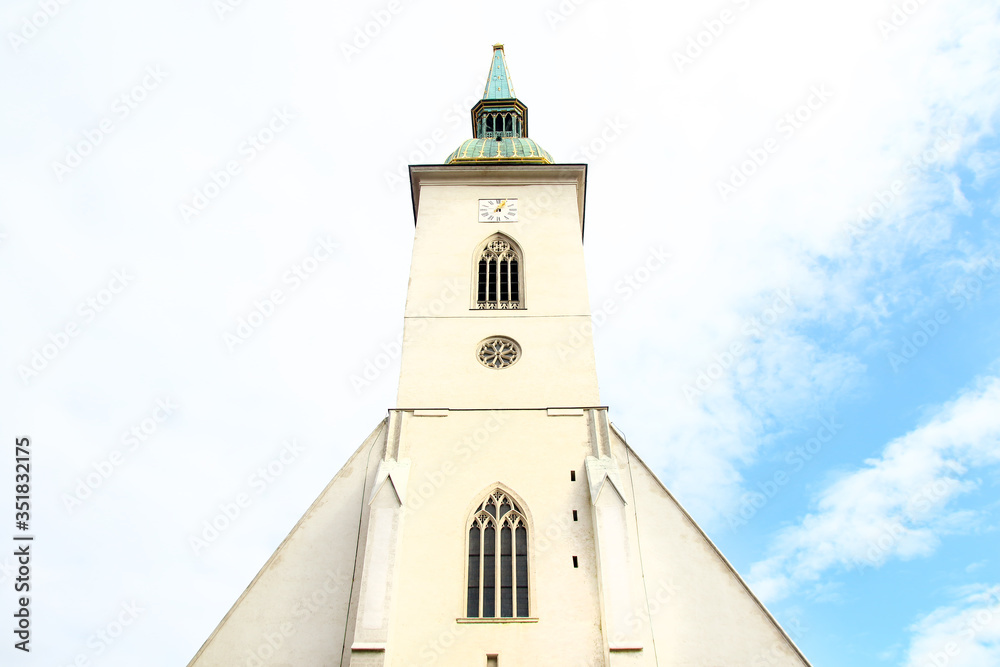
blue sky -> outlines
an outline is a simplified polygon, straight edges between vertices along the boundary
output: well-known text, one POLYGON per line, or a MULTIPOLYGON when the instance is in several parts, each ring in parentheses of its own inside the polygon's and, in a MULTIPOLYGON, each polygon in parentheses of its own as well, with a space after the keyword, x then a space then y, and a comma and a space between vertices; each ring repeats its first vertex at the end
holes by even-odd
MULTIPOLYGON (((275 3, 198 0, 151 7, 111 0, 67 4, 13 0, 0 9, 7 94, 0 99, 0 321, 2 438, 33 437, 33 530, 37 535, 34 651, 19 664, 184 665, 316 495, 394 403, 401 321, 413 230, 405 165, 441 162, 470 132, 467 110, 482 92, 494 41, 504 42, 516 93, 530 107, 532 136, 559 161, 589 163, 585 244, 601 392, 612 419, 743 575, 815 665, 983 667, 1000 663, 1000 542, 996 535, 1000 477, 1000 164, 996 128, 1000 81, 1000 17, 993 2, 846 1, 830 6, 780 0, 697 3, 516 2, 481 8, 458 2, 275 3), (225 531, 207 538, 203 527, 242 496, 247 500, 225 531), (132 621, 117 638, 99 638, 123 613, 132 621), (653 254, 672 258, 651 275, 639 270, 653 254)), ((3 608, 14 607, 8 570, 0 570, 3 608)))

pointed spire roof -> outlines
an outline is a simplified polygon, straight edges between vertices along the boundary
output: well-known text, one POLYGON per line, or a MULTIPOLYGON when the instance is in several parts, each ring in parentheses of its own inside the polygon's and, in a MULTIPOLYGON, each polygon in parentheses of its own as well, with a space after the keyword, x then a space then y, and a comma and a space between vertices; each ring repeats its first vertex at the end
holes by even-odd
POLYGON ((467 140, 447 158, 446 164, 468 163, 472 162, 502 164, 519 163, 553 164, 552 156, 528 137, 528 109, 515 95, 507 68, 502 44, 494 44, 491 67, 482 99, 478 100, 471 110, 471 124, 473 139, 467 140))
POLYGON ((489 75, 482 99, 487 100, 508 99, 516 98, 511 80, 508 72, 504 54, 503 44, 493 44, 493 58, 489 75))

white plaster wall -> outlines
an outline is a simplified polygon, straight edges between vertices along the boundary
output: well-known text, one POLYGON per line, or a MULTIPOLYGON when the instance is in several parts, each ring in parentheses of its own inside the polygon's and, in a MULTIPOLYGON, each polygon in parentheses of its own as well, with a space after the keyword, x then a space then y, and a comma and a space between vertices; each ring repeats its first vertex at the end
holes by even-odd
POLYGON ((613 433, 613 453, 626 469, 622 474, 628 481, 631 508, 641 546, 644 585, 648 606, 647 619, 654 635, 657 664, 675 667, 756 667, 764 663, 770 667, 803 667, 809 664, 707 538, 639 458, 613 433))
POLYGON ((402 374, 407 380, 401 381, 398 400, 400 408, 521 408, 563 406, 591 406, 599 404, 594 357, 588 340, 584 349, 572 356, 560 355, 560 345, 569 345, 581 331, 589 331, 590 316, 547 318, 531 318, 492 314, 487 317, 469 317, 458 319, 435 318, 407 324, 408 328, 420 327, 420 334, 412 335, 408 329, 404 345, 402 374), (521 345, 522 356, 514 365, 499 370, 485 367, 477 359, 478 345, 483 339, 497 335, 513 338, 521 345))
POLYGON ((405 416, 401 436, 401 454, 413 462, 405 504, 398 586, 390 632, 389 665, 484 665, 488 653, 499 653, 501 665, 604 665, 590 501, 583 462, 590 449, 585 416, 549 416, 545 410, 520 411, 451 411, 446 418, 405 416), (468 522, 474 509, 498 481, 522 499, 529 521, 530 614, 537 623, 458 623, 465 614, 468 522), (578 556, 579 568, 573 569, 572 556, 578 556), (570 470, 576 470, 576 481, 570 481, 570 470), (578 521, 572 521, 572 510, 578 510, 578 521))
POLYGON ((385 444, 384 421, 366 440, 324 490, 261 570, 190 663, 188 667, 230 667, 339 665, 349 613, 348 608, 354 575, 360 516, 385 444))
POLYGON ((599 404, 581 234, 581 171, 554 166, 528 172, 454 168, 433 171, 415 184, 419 204, 405 316, 398 405, 402 407, 542 407, 554 405, 594 405, 599 404), (475 268, 474 257, 483 242, 498 231, 512 237, 522 249, 523 310, 489 311, 474 308, 475 268), (521 345, 525 360, 502 372, 483 368, 475 358, 476 346, 483 338, 495 335, 511 336, 521 345), (518 223, 478 223, 479 198, 517 198, 521 217, 518 223), (481 370, 494 373, 485 387, 481 370))

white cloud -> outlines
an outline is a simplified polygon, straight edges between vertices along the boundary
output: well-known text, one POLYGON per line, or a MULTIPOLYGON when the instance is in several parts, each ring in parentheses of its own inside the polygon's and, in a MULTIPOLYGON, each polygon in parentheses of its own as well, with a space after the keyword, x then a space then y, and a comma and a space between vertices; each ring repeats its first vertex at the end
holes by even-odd
MULTIPOLYGON (((439 162, 469 134, 470 98, 481 92, 492 40, 505 41, 516 89, 531 108, 532 135, 559 160, 567 160, 619 115, 628 126, 590 165, 587 196, 588 276, 595 305, 653 244, 670 248, 676 258, 599 333, 600 381, 614 418, 700 521, 726 515, 746 485, 741 475, 775 436, 829 411, 865 370, 863 355, 839 344, 847 333, 876 350, 896 317, 911 311, 914 280, 970 270, 959 261, 986 249, 957 247, 950 215, 972 191, 949 175, 972 149, 976 178, 987 180, 997 167, 991 151, 975 144, 989 135, 1000 93, 995 84, 1000 47, 994 1, 928 2, 888 41, 874 25, 896 1, 844 0, 836 9, 788 0, 739 3, 739 20, 681 75, 669 57, 719 9, 696 3, 513 3, 523 20, 488 36, 468 26, 495 24, 496 8, 452 1, 430 7, 409 2, 358 56, 348 60, 341 49, 383 4, 245 2, 221 21, 209 2, 157 6, 108 0, 97 13, 71 2, 9 61, 11 94, 0 99, 7 149, 0 160, 1 312, 10 314, 1 339, 9 358, 0 388, 10 427, 38 437, 48 534, 65 615, 55 623, 40 605, 39 627, 52 627, 34 658, 67 664, 101 619, 68 612, 86 607, 101 615, 137 595, 163 618, 184 619, 183 633, 158 621, 138 623, 134 640, 172 664, 189 658, 303 510, 392 404, 398 359, 360 393, 349 380, 398 336, 413 232, 408 187, 387 188, 385 177, 410 163, 439 162), (204 559, 193 557, 186 539, 281 441, 294 435, 309 447, 307 455, 204 559), (239 350, 230 354, 221 338, 321 235, 332 233, 343 249, 239 350), (165 394, 181 402, 182 411, 71 516, 58 500, 165 394), (137 281, 27 388, 13 371, 123 265, 135 270, 137 281), (177 209, 282 104, 299 116, 191 225, 182 225, 177 209), (113 101, 149 64, 161 64, 170 77, 61 184, 50 166, 111 110, 113 101), (715 185, 775 130, 775 123, 824 82, 834 95, 729 201, 721 203, 715 185), (852 240, 847 231, 860 205, 868 204, 954 124, 957 139, 922 169, 873 230, 852 240), (737 340, 748 344, 742 362, 691 406, 680 390, 737 340), (761 317, 778 291, 791 289, 795 308, 759 338, 740 333, 748 317, 761 317), (564 5, 577 7, 556 29, 543 12, 564 5), (913 262, 923 252, 939 259, 913 262)), ((36 0, 19 0, 0 10, 9 30, 37 11, 36 0)), ((122 644, 107 664, 150 664, 149 657, 122 644)), ((956 512, 938 518, 940 530, 970 518, 956 512)))
POLYGON ((961 599, 952 605, 941 607, 922 618, 910 628, 912 635, 904 667, 992 667, 1000 663, 1000 586, 978 585, 964 588, 961 599))
MULTIPOLYGON (((841 30, 853 32, 857 48, 839 51, 840 61, 830 61, 829 52, 801 42, 793 60, 784 52, 745 48, 744 39, 779 45, 766 20, 775 7, 753 5, 735 29, 664 89, 663 112, 685 132, 674 141, 697 144, 684 163, 666 163, 661 181, 671 204, 668 246, 676 251, 671 273, 649 287, 648 303, 657 302, 669 316, 655 320, 650 314, 633 326, 656 331, 659 346, 637 368, 635 332, 604 329, 597 341, 603 391, 636 444, 658 443, 658 452, 644 453, 684 504, 709 528, 737 505, 744 489, 743 470, 757 461, 777 432, 803 427, 817 412, 829 414, 871 372, 863 358, 888 348, 899 319, 912 317, 941 295, 924 287, 951 284, 967 270, 969 256, 989 256, 992 248, 965 247, 956 238, 955 219, 968 212, 970 195, 958 177, 962 162, 993 124, 1000 88, 983 84, 997 72, 1000 36, 989 6, 967 1, 956 5, 926 5, 888 40, 882 40, 875 23, 891 13, 891 7, 848 4, 841 30), (781 139, 779 149, 722 205, 713 187, 770 134, 781 139), (774 122, 805 100, 811 87, 824 82, 833 95, 794 136, 784 139, 774 122), (791 290, 796 307, 760 337, 741 335, 744 320, 759 314, 776 290, 791 290), (744 355, 691 404, 682 393, 735 342, 744 343, 744 355), (672 406, 669 432, 642 422, 664 400, 672 406), (861 206, 875 213, 869 226, 852 236, 861 206), (740 123, 724 124, 720 110, 732 105, 742 109, 740 123), (752 72, 769 67, 784 74, 783 80, 758 77, 752 72), (678 98, 700 106, 689 118, 678 98), (904 186, 890 201, 885 195, 897 180, 904 186), (614 375, 626 369, 627 384, 618 388, 614 375), (657 400, 643 404, 642 394, 657 400)), ((615 189, 613 202, 605 205, 601 183, 615 177, 613 164, 597 179, 597 169, 616 158, 612 151, 595 166, 594 188, 588 195, 588 219, 642 220, 646 213, 629 210, 615 189)), ((622 269, 591 264, 591 291, 595 304, 622 269)), ((617 244, 624 230, 589 226, 587 243, 617 244)), ((798 42, 828 38, 802 29, 790 38, 798 42)), ((674 21, 677 26, 699 26, 701 8, 691 7, 690 22, 674 21)), ((635 137, 625 133, 616 149, 627 149, 635 137)), ((685 43, 687 27, 670 42, 685 43)), ((977 174, 989 163, 980 152, 977 174)), ((802 11, 783 5, 781 13, 802 11)))
POLYGON ((928 423, 887 444, 880 457, 865 461, 865 466, 836 480, 819 495, 817 511, 804 517, 800 523, 779 533, 767 559, 752 566, 751 577, 755 591, 767 600, 781 598, 802 584, 816 581, 828 569, 879 567, 891 558, 908 559, 931 554, 944 534, 965 530, 979 519, 975 511, 953 507, 950 501, 978 486, 969 474, 975 469, 1000 463, 1000 377, 989 377, 940 409, 928 423))

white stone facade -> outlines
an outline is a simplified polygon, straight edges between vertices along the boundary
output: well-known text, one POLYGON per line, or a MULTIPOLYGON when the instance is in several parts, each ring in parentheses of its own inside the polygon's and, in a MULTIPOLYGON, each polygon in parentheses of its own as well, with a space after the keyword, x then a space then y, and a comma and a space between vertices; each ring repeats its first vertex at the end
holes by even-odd
POLYGON ((681 667, 800 667, 809 664, 715 547, 610 424, 598 394, 582 248, 586 167, 579 165, 411 167, 416 233, 406 309, 398 404, 346 464, 267 563, 190 664, 196 667, 378 665, 504 666, 564 665, 569 666, 667 665, 681 667), (527 529, 527 615, 504 618, 468 618, 471 521, 481 503, 498 488, 517 505, 527 529), (521 254, 521 308, 489 310, 477 306, 477 248, 498 231, 514 240, 521 254), (479 342, 497 336, 516 340, 520 356, 507 368, 486 367, 476 355, 479 342), (477 218, 479 199, 518 199, 518 222, 480 223, 477 218))

